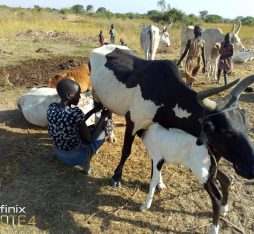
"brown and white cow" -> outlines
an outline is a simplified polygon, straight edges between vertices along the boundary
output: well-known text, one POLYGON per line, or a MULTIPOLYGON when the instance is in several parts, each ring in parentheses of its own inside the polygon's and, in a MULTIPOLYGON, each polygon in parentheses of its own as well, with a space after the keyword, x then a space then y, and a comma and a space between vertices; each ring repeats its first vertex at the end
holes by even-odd
POLYGON ((92 89, 91 81, 90 78, 90 74, 89 69, 87 64, 81 64, 80 66, 75 68, 64 71, 57 73, 54 77, 50 77, 48 80, 48 87, 52 88, 56 88, 58 82, 64 78, 69 77, 69 78, 74 80, 79 84, 81 88, 81 92, 84 92, 92 89))

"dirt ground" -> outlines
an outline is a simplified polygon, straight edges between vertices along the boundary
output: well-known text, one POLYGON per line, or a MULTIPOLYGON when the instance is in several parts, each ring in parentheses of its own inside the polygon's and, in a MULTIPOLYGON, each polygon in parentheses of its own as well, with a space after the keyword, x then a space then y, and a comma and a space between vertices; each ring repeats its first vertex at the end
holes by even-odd
MULTIPOLYGON (((135 139, 131 156, 125 166, 123 176, 123 185, 121 189, 115 189, 110 186, 110 179, 116 166, 119 161, 123 142, 124 127, 116 127, 115 130, 118 142, 114 144, 105 143, 92 162, 92 172, 91 176, 85 176, 78 167, 69 167, 62 164, 55 159, 53 148, 46 129, 37 127, 27 123, 21 112, 16 106, 16 99, 33 87, 47 85, 47 78, 59 71, 87 61, 87 58, 77 57, 57 57, 53 55, 46 60, 31 60, 23 62, 18 65, 0 68, 0 76, 9 81, 8 85, 2 86, 0 96, 0 196, 1 204, 9 206, 16 206, 25 207, 26 214, 22 219, 21 226, 18 226, 18 217, 15 217, 14 221, 9 218, 9 225, 0 224, 0 233, 206 233, 212 221, 211 202, 202 185, 198 183, 191 173, 181 165, 164 165, 163 170, 164 181, 167 186, 166 190, 162 192, 156 192, 152 206, 149 211, 139 212, 138 208, 144 201, 149 188, 150 174, 150 162, 142 143, 139 139, 135 139)), ((235 183, 231 188, 229 200, 229 212, 226 218, 229 222, 220 221, 220 233, 240 233, 233 225, 247 233, 254 233, 254 180, 248 181, 237 176, 228 162, 223 160, 220 164, 224 172, 235 178, 235 183)), ((254 117, 253 113, 254 103, 254 94, 243 93, 241 97, 241 106, 246 109, 249 118, 250 130, 250 135, 254 140, 254 117)), ((235 71, 229 79, 241 78, 253 73, 254 61, 244 65, 236 64, 235 71)), ((216 85, 204 80, 201 73, 198 80, 194 87, 195 90, 205 89, 216 85)), ((159 55, 164 58, 175 59, 177 54, 173 56, 163 53, 159 55)), ((116 121, 123 121, 123 117, 113 116, 116 121)))

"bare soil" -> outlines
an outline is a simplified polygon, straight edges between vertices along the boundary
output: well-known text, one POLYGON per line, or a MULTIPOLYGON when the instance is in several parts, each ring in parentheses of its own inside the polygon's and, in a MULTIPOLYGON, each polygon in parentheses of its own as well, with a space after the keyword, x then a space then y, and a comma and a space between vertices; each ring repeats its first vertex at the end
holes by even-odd
MULTIPOLYGON (((0 100, 0 200, 2 205, 26 207, 23 226, 17 226, 17 216, 13 225, 9 218, 9 225, 0 224, 0 233, 206 233, 212 221, 211 202, 202 185, 198 183, 189 170, 180 165, 164 165, 163 170, 164 181, 167 186, 166 190, 162 192, 156 192, 151 209, 145 212, 141 212, 137 209, 144 201, 149 188, 150 174, 151 167, 149 158, 140 139, 135 139, 131 155, 125 166, 123 176, 123 185, 121 189, 115 189, 110 186, 110 179, 116 166, 119 161, 123 142, 124 126, 114 128, 118 139, 116 144, 105 143, 98 154, 92 159, 92 172, 91 176, 85 176, 78 167, 72 167, 66 166, 56 160, 51 142, 47 133, 47 129, 34 126, 26 122, 21 112, 16 106, 16 100, 31 87, 47 85, 47 78, 59 71, 88 61, 88 58, 76 57, 58 57, 53 55, 45 60, 31 60, 22 62, 18 65, 0 68, 0 77, 7 77, 12 85, 1 87, 0 100), (35 223, 27 222, 35 216, 35 223)), ((230 191, 229 204, 229 212, 226 218, 230 223, 226 222, 221 219, 220 226, 221 233, 238 233, 231 223, 246 233, 254 233, 254 180, 248 181, 237 176, 229 163, 224 160, 219 164, 225 172, 236 180, 230 191)), ((254 140, 254 117, 253 113, 254 95, 245 93, 241 97, 241 104, 246 110, 249 117, 250 135, 254 140)), ((236 64, 235 71, 230 78, 244 77, 253 73, 253 61, 247 64, 236 64)), ((201 73, 193 89, 200 90, 216 85, 206 81, 201 73)), ((179 54, 174 48, 158 56, 162 58, 177 59, 179 54)), ((116 121, 124 121, 123 117, 113 116, 116 121)))

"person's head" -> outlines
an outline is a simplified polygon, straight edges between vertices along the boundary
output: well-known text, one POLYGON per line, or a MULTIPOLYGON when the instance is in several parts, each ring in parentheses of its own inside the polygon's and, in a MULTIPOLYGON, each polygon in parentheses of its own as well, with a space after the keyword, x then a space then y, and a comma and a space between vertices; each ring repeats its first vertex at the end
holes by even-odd
POLYGON ((111 28, 114 28, 114 26, 115 25, 111 24, 111 28))
POLYGON ((194 33, 195 37, 201 36, 203 31, 202 27, 199 25, 195 25, 194 29, 194 33))
POLYGON ((225 36, 224 40, 226 44, 232 43, 231 42, 231 34, 229 33, 228 32, 225 36))
POLYGON ((103 33, 101 29, 100 32, 101 35, 103 33))
POLYGON ((121 45, 125 45, 124 39, 122 38, 120 38, 120 43, 121 45))
POLYGON ((66 77, 66 78, 63 79, 58 83, 56 88, 57 92, 61 99, 61 102, 65 103, 67 105, 72 105, 70 104, 77 105, 78 103, 80 98, 80 94, 81 90, 79 84, 73 80, 66 77))

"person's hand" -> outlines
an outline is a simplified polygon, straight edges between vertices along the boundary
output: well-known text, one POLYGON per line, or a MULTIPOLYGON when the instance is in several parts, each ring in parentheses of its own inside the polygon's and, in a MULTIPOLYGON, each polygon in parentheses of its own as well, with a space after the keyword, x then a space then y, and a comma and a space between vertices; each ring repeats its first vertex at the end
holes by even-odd
POLYGON ((102 108, 101 115, 103 117, 107 117, 111 115, 111 113, 108 109, 104 108, 103 110, 102 108))
POLYGON ((202 69, 202 73, 205 74, 206 70, 206 68, 204 66, 202 69))

